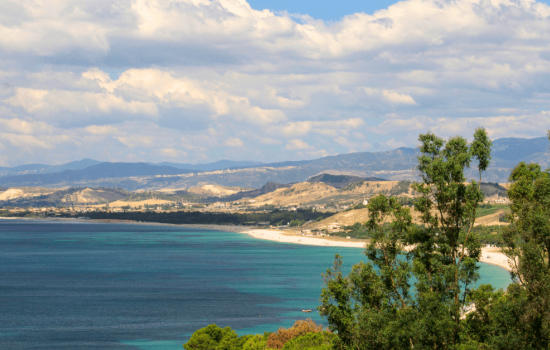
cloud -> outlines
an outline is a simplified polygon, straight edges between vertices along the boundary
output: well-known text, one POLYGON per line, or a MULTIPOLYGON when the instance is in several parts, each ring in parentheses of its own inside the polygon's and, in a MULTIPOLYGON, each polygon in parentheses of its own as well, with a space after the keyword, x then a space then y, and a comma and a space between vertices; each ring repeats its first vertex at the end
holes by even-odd
POLYGON ((0 119, 0 124, 3 130, 8 131, 14 132, 20 134, 39 134, 50 133, 53 131, 53 127, 45 123, 41 122, 26 121, 21 119, 14 118, 12 119, 0 119))
POLYGON ((61 111, 83 113, 100 113, 125 112, 133 114, 137 114, 158 115, 157 106, 150 102, 132 101, 126 101, 120 97, 110 94, 60 90, 52 90, 50 91, 24 88, 17 88, 15 96, 5 101, 9 104, 15 107, 22 107, 27 113, 36 113, 51 114, 61 111))
POLYGON ((241 147, 244 145, 243 141, 239 138, 228 138, 225 142, 224 144, 229 147, 241 147))
POLYGON ((153 146, 154 141, 155 141, 153 137, 147 136, 120 136, 122 137, 117 137, 115 138, 121 142, 121 143, 130 148, 143 147, 148 148, 153 146))
POLYGON ((305 142, 299 139, 293 139, 289 141, 285 147, 286 150, 310 150, 315 148, 309 145, 305 142))
POLYGON ((359 89, 367 96, 376 98, 381 99, 388 103, 395 104, 416 105, 416 101, 410 96, 406 94, 401 94, 395 91, 389 90, 382 90, 373 88, 363 87, 359 89))
POLYGON ((327 135, 336 135, 339 133, 347 133, 348 130, 357 128, 364 124, 363 120, 359 118, 354 118, 352 119, 348 119, 332 121, 310 121, 290 122, 283 126, 276 129, 276 132, 279 132, 288 137, 297 136, 301 136, 309 134, 310 132, 327 135))
POLYGON ((179 150, 172 148, 163 148, 159 150, 159 154, 162 156, 168 157, 171 158, 180 158, 185 157, 189 154, 187 152, 179 150))
POLYGON ((95 125, 91 125, 85 128, 89 133, 96 135, 115 135, 119 133, 119 130, 115 127, 111 125, 107 125, 99 126, 95 125))
POLYGON ((419 134, 429 130, 446 137, 459 134, 468 136, 479 124, 487 127, 492 137, 541 137, 547 128, 550 93, 547 82, 550 77, 550 6, 533 0, 454 0, 403 0, 372 14, 352 13, 338 21, 326 22, 306 16, 293 17, 288 14, 254 10, 246 1, 152 0, 91 1, 61 0, 53 3, 7 0, 0 3, 0 130, 7 138, 1 140, 7 150, 4 163, 43 162, 45 157, 59 163, 85 157, 120 160, 128 158, 146 161, 184 157, 192 162, 230 157, 283 160, 365 150, 378 143, 383 150, 401 146, 415 146, 419 134))

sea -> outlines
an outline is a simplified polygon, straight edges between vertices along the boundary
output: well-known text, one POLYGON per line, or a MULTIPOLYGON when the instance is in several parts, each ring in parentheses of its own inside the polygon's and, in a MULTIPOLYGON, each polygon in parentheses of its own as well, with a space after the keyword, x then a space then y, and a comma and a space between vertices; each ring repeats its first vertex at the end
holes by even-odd
MULTIPOLYGON (((316 310, 323 285, 322 273, 331 267, 336 253, 343 255, 346 271, 355 263, 366 260, 363 249, 309 246, 260 240, 241 233, 191 229, 174 226, 15 220, 0 220, 0 349, 180 349, 194 331, 213 323, 223 327, 229 326, 241 335, 275 331, 280 327, 289 327, 298 319, 311 318, 317 322, 323 322, 316 310), (302 313, 310 308, 312 313, 302 313)), ((489 283, 498 288, 505 288, 512 282, 508 272, 497 266, 481 264, 481 283, 489 283)))

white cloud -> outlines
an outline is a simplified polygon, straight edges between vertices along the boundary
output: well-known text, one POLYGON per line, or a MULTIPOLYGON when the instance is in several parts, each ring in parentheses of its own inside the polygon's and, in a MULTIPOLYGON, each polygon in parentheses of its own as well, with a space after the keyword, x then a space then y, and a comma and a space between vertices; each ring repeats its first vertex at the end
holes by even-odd
POLYGON ((8 150, 8 163, 18 163, 21 158, 38 163, 46 153, 58 162, 83 157, 156 161, 160 158, 217 159, 238 154, 239 158, 284 160, 368 149, 372 143, 383 147, 414 146, 419 133, 430 130, 445 137, 458 134, 470 135, 475 126, 485 125, 493 137, 541 137, 547 129, 550 91, 546 83, 550 77, 550 6, 533 0, 453 0, 404 0, 371 15, 359 13, 331 22, 254 10, 245 0, 157 0, 85 1, 25 2, 9 0, 0 2, 0 131, 9 136, 1 141, 8 150), (241 147, 229 151, 226 146, 241 147))
POLYGON ((225 142, 224 144, 229 147, 241 147, 244 145, 243 141, 239 138, 228 138, 225 142))
POLYGON ((129 148, 144 147, 149 148, 147 147, 152 147, 154 142, 155 141, 153 137, 149 136, 123 136, 115 138, 119 140, 119 141, 129 148))
POLYGON ((364 87, 360 88, 360 90, 369 97, 380 98, 384 100, 389 103, 396 104, 415 105, 416 103, 414 99, 409 95, 405 94, 401 94, 395 91, 391 90, 382 90, 374 88, 364 87))
POLYGON ((111 125, 105 125, 101 126, 95 125, 91 125, 85 128, 89 133, 96 135, 115 135, 119 133, 119 130, 115 127, 111 125))
POLYGON ((17 133, 22 134, 36 134, 51 133, 53 130, 52 126, 42 122, 27 121, 15 118, 11 119, 0 119, 0 124, 3 130, 17 133))
POLYGON ((286 150, 310 150, 315 148, 309 145, 305 142, 299 139, 291 139, 293 140, 289 140, 289 141, 285 147, 286 150))
POLYGON ((187 152, 179 150, 172 148, 163 148, 158 151, 161 156, 163 156, 171 158, 182 158, 187 156, 188 154, 187 152))

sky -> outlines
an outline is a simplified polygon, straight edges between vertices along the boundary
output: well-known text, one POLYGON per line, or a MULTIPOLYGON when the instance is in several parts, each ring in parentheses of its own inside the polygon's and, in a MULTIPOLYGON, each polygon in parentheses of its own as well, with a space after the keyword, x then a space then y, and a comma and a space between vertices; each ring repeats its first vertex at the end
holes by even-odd
POLYGON ((411 0, 396 2, 325 1, 209 0, 5 0, 0 2, 0 167, 34 163, 58 164, 90 157, 101 161, 202 163, 225 159, 270 162, 307 159, 352 152, 372 152, 417 146, 418 134, 430 131, 445 138, 458 135, 470 138, 476 127, 485 126, 491 138, 544 136, 550 124, 550 8, 546 3, 529 0, 411 0))

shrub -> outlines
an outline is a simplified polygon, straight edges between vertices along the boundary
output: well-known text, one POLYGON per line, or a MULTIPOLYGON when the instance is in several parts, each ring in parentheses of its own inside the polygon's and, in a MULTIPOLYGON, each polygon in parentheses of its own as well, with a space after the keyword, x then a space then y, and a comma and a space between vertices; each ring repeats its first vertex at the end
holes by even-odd
POLYGON ((294 325, 290 328, 286 329, 282 327, 276 332, 270 334, 267 340, 267 345, 268 349, 283 349, 284 345, 289 341, 295 338, 305 335, 309 333, 318 333, 323 331, 323 327, 321 325, 317 325, 315 322, 310 319, 305 320, 300 320, 296 321, 294 325))

